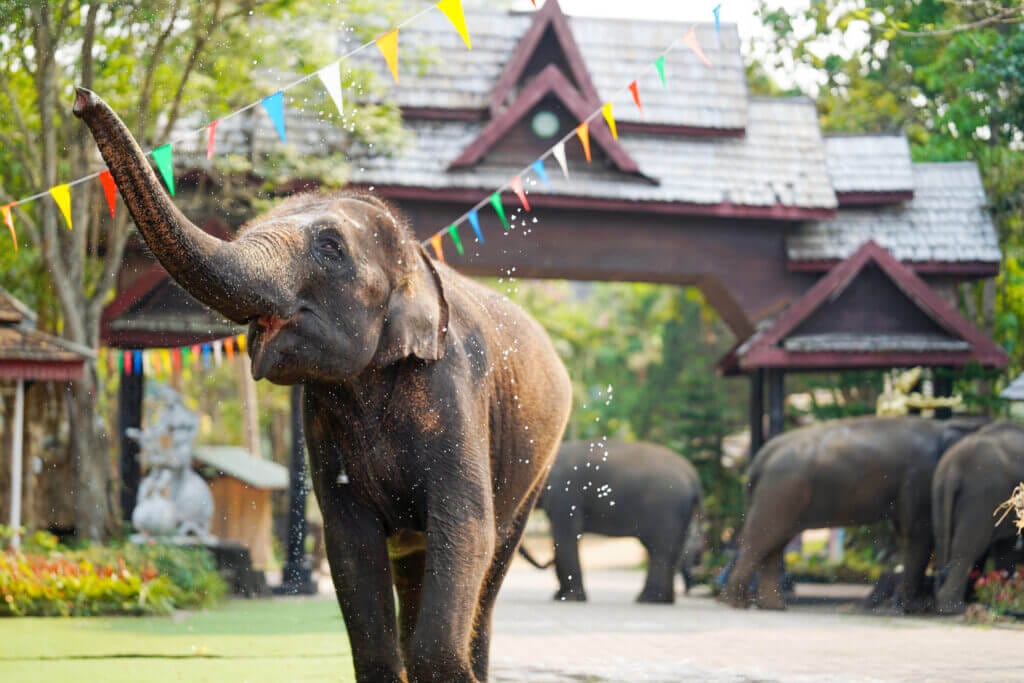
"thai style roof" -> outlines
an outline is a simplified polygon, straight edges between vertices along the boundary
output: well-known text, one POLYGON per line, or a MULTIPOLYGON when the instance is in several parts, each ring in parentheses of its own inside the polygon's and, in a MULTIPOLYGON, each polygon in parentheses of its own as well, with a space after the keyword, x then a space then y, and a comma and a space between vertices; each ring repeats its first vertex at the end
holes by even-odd
POLYGON ((42 332, 35 329, 36 315, 21 302, 4 290, 0 288, 0 380, 70 381, 81 377, 85 360, 95 355, 90 349, 42 332))
POLYGON ((832 186, 839 199, 840 205, 857 204, 881 204, 912 199, 914 190, 914 181, 909 143, 904 134, 875 135, 869 134, 848 135, 828 135, 824 138, 828 171, 832 186))
POLYGON ((279 490, 287 488, 289 480, 289 470, 280 464, 254 455, 246 449, 235 446, 211 446, 205 445, 196 447, 193 452, 193 459, 201 465, 212 469, 223 475, 231 476, 254 488, 260 489, 279 490))
POLYGON ((787 239, 787 250, 789 261, 804 262, 808 269, 826 269, 837 260, 846 258, 866 241, 874 240, 902 261, 915 264, 918 270, 926 270, 927 266, 940 263, 962 264, 975 268, 987 265, 994 275, 1001 257, 996 229, 986 207, 987 201, 979 172, 974 162, 916 163, 912 165, 914 195, 912 200, 891 206, 864 208, 841 208, 833 219, 805 223, 793 229, 787 239))
POLYGON ((959 367, 969 362, 977 362, 986 367, 1004 367, 1008 360, 1004 351, 958 313, 956 309, 909 268, 874 241, 868 241, 845 260, 834 267, 781 314, 727 354, 718 365, 728 374, 762 368, 839 369, 896 367, 914 365, 959 367))

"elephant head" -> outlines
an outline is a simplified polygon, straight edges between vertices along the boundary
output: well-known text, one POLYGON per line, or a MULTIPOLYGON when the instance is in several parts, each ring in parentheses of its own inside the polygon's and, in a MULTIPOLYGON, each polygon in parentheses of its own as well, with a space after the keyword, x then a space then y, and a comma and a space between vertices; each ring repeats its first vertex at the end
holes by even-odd
POLYGON ((249 324, 249 351, 253 376, 281 384, 346 381, 372 366, 386 366, 411 356, 428 361, 443 357, 448 310, 438 272, 399 214, 374 196, 353 193, 300 195, 288 199, 267 214, 248 223, 230 243, 213 237, 189 221, 170 199, 139 146, 118 116, 94 93, 78 87, 72 112, 88 126, 133 218, 146 243, 172 277, 194 297, 236 323, 249 324))

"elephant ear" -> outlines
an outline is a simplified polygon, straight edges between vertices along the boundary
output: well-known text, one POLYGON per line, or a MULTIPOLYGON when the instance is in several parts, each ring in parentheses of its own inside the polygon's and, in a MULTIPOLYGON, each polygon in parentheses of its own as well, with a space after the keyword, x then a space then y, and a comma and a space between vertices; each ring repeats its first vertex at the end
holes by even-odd
POLYGON ((411 356, 424 360, 434 361, 443 357, 446 332, 448 324, 448 306, 440 277, 431 260, 421 248, 417 250, 421 267, 408 274, 391 293, 387 303, 383 327, 374 363, 382 368, 411 356))

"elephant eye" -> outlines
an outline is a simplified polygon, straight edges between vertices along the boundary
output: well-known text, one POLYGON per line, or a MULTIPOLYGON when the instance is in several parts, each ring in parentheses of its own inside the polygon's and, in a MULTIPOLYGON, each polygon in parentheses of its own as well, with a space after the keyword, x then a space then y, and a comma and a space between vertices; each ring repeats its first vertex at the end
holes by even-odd
POLYGON ((322 236, 317 241, 317 250, 322 254, 329 256, 339 256, 342 252, 342 248, 340 240, 332 236, 322 236))

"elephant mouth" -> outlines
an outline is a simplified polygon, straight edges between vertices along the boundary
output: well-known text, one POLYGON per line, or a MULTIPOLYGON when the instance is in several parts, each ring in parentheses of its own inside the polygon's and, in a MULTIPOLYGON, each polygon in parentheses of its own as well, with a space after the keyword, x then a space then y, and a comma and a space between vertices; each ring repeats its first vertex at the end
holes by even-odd
POLYGON ((268 354, 268 348, 282 331, 294 325, 305 311, 300 309, 300 311, 286 318, 272 315, 261 316, 253 323, 251 349, 252 374, 256 380, 265 378, 269 375, 277 361, 276 354, 268 354))

